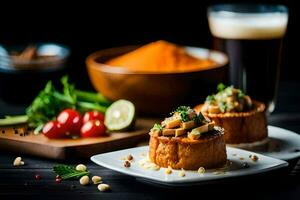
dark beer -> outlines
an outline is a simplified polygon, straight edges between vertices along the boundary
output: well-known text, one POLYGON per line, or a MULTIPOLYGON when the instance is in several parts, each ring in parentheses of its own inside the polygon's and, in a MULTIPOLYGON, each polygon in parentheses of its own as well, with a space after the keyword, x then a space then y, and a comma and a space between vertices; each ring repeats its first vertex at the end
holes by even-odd
POLYGON ((211 32, 214 37, 214 48, 226 52, 229 58, 228 80, 230 84, 240 88, 255 99, 264 102, 271 113, 273 111, 279 77, 280 66, 281 60, 282 40, 286 30, 288 16, 287 13, 278 12, 274 13, 239 13, 232 13, 216 11, 209 13, 209 23, 211 32))
POLYGON ((215 38, 215 43, 214 45, 216 49, 222 50, 228 54, 230 62, 229 69, 229 80, 230 84, 234 85, 244 90, 244 91, 255 99, 263 102, 270 106, 271 111, 274 105, 272 105, 275 98, 278 84, 280 64, 282 39, 258 40, 246 40, 224 39, 215 38))

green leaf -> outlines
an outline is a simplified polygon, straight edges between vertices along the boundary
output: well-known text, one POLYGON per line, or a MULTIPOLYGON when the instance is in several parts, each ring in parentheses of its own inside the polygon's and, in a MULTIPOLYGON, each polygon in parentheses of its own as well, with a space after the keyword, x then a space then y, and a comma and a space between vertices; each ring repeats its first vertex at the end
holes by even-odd
POLYGON ((245 94, 240 90, 238 90, 238 94, 237 95, 238 99, 240 99, 244 98, 245 94))
POLYGON ((226 87, 223 83, 219 83, 217 86, 217 88, 218 92, 219 92, 223 91, 226 87))
POLYGON ((85 175, 87 175, 90 173, 87 171, 79 171, 75 169, 75 168, 68 165, 56 165, 53 167, 53 171, 58 175, 64 180, 74 178, 79 178, 85 175))
POLYGON ((96 110, 104 113, 109 105, 110 104, 101 94, 81 91, 75 89, 75 85, 70 83, 67 75, 61 78, 62 92, 55 88, 51 81, 48 82, 45 87, 38 95, 33 101, 30 106, 28 106, 26 110, 26 114, 28 118, 28 122, 29 126, 35 128, 35 133, 38 134, 44 124, 51 120, 55 120, 56 116, 63 110, 67 108, 77 109, 80 112, 84 112, 92 110, 96 110))
POLYGON ((226 110, 226 103, 224 102, 219 102, 219 104, 218 105, 222 113, 224 113, 226 110))
POLYGON ((188 112, 190 109, 190 107, 186 106, 179 106, 176 110, 175 112, 179 113, 180 117, 181 117, 181 121, 184 122, 190 121, 189 120, 188 112))
POLYGON ((70 108, 74 107, 74 105, 65 95, 58 92, 54 87, 51 81, 49 81, 44 88, 33 101, 30 106, 26 109, 26 114, 28 117, 29 126, 36 128, 42 124, 44 124, 49 121, 55 119, 59 112, 66 108, 70 108))
POLYGON ((162 131, 163 128, 161 124, 155 123, 152 129, 154 131, 162 131))
POLYGON ((206 102, 209 102, 207 103, 212 104, 213 102, 214 100, 215 102, 215 96, 213 95, 208 95, 206 98, 206 102))
POLYGON ((69 80, 68 76, 65 76, 61 78, 61 82, 63 86, 63 93, 68 99, 72 104, 75 104, 77 100, 77 97, 75 93, 75 86, 74 84, 70 84, 68 80, 69 80))

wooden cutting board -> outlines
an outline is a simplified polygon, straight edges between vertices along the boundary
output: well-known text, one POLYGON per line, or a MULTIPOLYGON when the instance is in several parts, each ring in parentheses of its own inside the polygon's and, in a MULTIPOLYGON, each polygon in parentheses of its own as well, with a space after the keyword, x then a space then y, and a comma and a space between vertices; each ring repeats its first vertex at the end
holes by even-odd
POLYGON ((11 127, 0 127, 0 149, 10 152, 14 152, 22 154, 28 154, 54 159, 65 159, 77 157, 89 158, 90 156, 101 153, 136 146, 140 142, 148 139, 148 133, 150 129, 157 120, 151 119, 137 119, 134 131, 113 133, 106 137, 90 138, 68 139, 49 139, 42 135, 35 135, 31 132, 27 131, 25 126, 11 127))

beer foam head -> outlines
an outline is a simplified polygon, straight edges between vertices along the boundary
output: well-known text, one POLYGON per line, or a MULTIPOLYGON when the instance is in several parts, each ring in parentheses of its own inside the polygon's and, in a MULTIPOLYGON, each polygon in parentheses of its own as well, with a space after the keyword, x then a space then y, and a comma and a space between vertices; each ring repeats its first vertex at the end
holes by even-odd
POLYGON ((223 11, 217 12, 212 12, 208 14, 209 25, 212 35, 216 37, 228 39, 272 39, 279 38, 283 37, 286 31, 288 19, 288 14, 286 13, 234 13, 223 11))

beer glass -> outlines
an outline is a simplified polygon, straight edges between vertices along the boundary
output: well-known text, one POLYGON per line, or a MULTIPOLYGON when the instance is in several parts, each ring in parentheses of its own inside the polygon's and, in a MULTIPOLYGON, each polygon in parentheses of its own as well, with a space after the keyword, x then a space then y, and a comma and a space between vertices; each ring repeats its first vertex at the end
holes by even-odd
POLYGON ((208 17, 209 27, 214 39, 214 48, 226 52, 229 58, 229 63, 228 78, 229 84, 233 85, 241 89, 248 94, 254 99, 264 102, 269 113, 273 111, 275 107, 276 92, 278 84, 282 50, 282 40, 286 32, 288 19, 288 10, 285 6, 279 5, 263 5, 259 4, 255 5, 239 4, 220 4, 208 7, 208 17))

